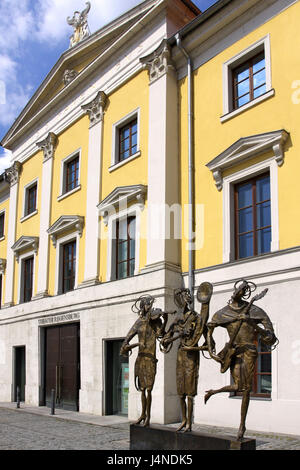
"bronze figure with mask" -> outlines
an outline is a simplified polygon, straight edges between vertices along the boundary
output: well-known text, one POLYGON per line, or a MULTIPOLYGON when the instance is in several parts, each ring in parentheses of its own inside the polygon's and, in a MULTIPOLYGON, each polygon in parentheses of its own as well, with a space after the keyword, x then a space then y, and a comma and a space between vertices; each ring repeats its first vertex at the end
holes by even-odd
POLYGON ((209 283, 202 283, 199 287, 197 293, 197 297, 202 306, 200 315, 192 307, 192 297, 189 289, 177 289, 174 293, 174 299, 175 303, 182 311, 182 317, 173 323, 166 334, 161 341, 161 350, 166 353, 169 352, 174 341, 178 339, 180 341, 177 353, 176 375, 177 383, 177 392, 180 398, 182 422, 177 431, 184 429, 184 432, 191 431, 192 427, 193 405, 193 400, 197 393, 198 378, 199 372, 199 350, 207 350, 207 344, 205 343, 201 346, 198 345, 200 338, 207 335, 207 328, 206 324, 209 316, 209 304, 212 293, 212 285, 209 283))
POLYGON ((255 296, 248 303, 247 301, 256 287, 254 283, 241 279, 235 283, 233 295, 226 306, 214 314, 211 321, 207 324, 208 328, 208 333, 207 337, 209 354, 215 360, 221 364, 221 374, 230 368, 233 384, 218 389, 206 391, 205 400, 205 404, 213 394, 225 392, 233 393, 242 392, 241 420, 237 438, 241 441, 247 428, 245 426, 256 363, 258 354, 255 339, 258 334, 262 342, 270 347, 274 346, 278 341, 275 335, 272 323, 265 311, 253 304, 267 293, 268 288, 255 296), (229 336, 229 340, 221 351, 216 355, 215 345, 212 334, 216 327, 221 327, 226 328, 229 336), (259 326, 260 323, 263 327, 259 326))
POLYGON ((168 314, 159 309, 153 309, 154 297, 147 295, 139 298, 131 308, 139 317, 134 324, 128 333, 121 347, 120 354, 123 355, 130 353, 133 348, 138 347, 138 355, 135 364, 135 385, 137 390, 141 392, 142 411, 141 415, 136 424, 143 423, 144 426, 149 426, 150 422, 152 395, 157 366, 156 351, 156 340, 160 338, 164 335, 168 314), (130 341, 137 335, 138 337, 138 342, 130 345, 130 341))

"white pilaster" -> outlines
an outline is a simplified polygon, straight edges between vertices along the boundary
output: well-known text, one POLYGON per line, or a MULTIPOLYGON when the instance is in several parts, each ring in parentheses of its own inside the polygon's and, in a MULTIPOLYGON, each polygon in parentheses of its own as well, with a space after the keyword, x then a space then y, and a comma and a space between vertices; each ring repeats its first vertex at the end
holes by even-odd
POLYGON ((100 244, 99 235, 99 216, 97 206, 100 201, 101 180, 102 158, 102 146, 103 124, 104 110, 107 100, 105 93, 100 91, 94 100, 82 107, 88 114, 90 119, 89 140, 88 163, 87 188, 87 201, 85 225, 86 234, 85 245, 85 263, 84 280, 81 286, 87 286, 99 283, 99 248, 100 244))
POLYGON ((16 233, 17 211, 18 199, 19 181, 19 177, 21 170, 22 166, 20 162, 15 162, 12 167, 6 170, 7 178, 10 184, 9 215, 8 225, 7 246, 6 273, 5 301, 3 308, 9 307, 13 305, 14 277, 14 272, 15 262, 14 253, 11 248, 15 242, 16 233))
POLYGON ((57 136, 53 133, 49 133, 46 139, 37 143, 37 146, 43 150, 44 155, 42 175, 41 196, 40 227, 39 250, 38 281, 36 298, 40 298, 48 296, 48 288, 49 242, 49 237, 47 231, 50 224, 50 217, 52 194, 52 186, 53 164, 55 150, 57 143, 57 136))
POLYGON ((179 238, 181 234, 181 211, 179 207, 179 165, 178 142, 178 92, 176 72, 171 60, 169 48, 165 40, 153 54, 140 59, 148 69, 150 82, 149 87, 149 140, 148 163, 148 222, 147 267, 170 264, 175 265, 180 264, 179 253, 179 238), (174 230, 174 218, 177 226, 174 230))

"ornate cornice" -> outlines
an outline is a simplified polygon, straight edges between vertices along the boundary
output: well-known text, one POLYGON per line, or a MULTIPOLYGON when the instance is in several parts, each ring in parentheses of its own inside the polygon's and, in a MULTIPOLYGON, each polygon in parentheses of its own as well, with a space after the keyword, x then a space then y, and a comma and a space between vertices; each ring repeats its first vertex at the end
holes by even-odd
POLYGON ((118 187, 113 190, 97 207, 100 215, 103 219, 104 224, 107 225, 110 213, 122 206, 126 207, 127 203, 134 201, 137 203, 142 211, 144 208, 147 191, 147 186, 141 185, 134 185, 132 186, 128 186, 118 187))
POLYGON ((223 187, 223 171, 246 161, 251 158, 261 155, 269 151, 273 152, 275 160, 278 166, 282 166, 284 162, 284 146, 289 136, 288 132, 284 130, 275 131, 252 136, 244 137, 240 139, 206 165, 212 172, 215 183, 218 190, 221 191, 223 187))
POLYGON ((58 138, 56 134, 52 132, 49 132, 48 136, 43 140, 39 142, 38 141, 36 145, 43 150, 44 154, 44 162, 54 157, 54 153, 57 145, 58 138))
POLYGON ((61 216, 47 231, 51 238, 54 248, 57 244, 57 238, 63 233, 67 231, 72 230, 78 233, 81 238, 83 230, 84 222, 84 217, 80 216, 61 216))
POLYGON ((140 62, 143 64, 144 68, 148 70, 150 83, 155 81, 164 75, 170 73, 174 73, 176 69, 174 64, 171 58, 171 50, 165 38, 157 49, 147 56, 140 58, 140 62))
POLYGON ((104 112, 105 107, 107 103, 107 98, 106 94, 102 91, 99 91, 94 99, 90 102, 82 106, 82 109, 89 115, 90 121, 90 125, 91 127, 96 124, 102 121, 103 120, 104 112))
POLYGON ((21 236, 15 243, 11 248, 14 253, 17 262, 19 262, 19 257, 21 252, 23 251, 31 248, 34 252, 36 254, 38 249, 39 243, 39 237, 25 236, 21 236))
POLYGON ((19 179, 22 168, 22 164, 19 162, 14 162, 14 164, 9 168, 5 170, 6 179, 9 183, 11 187, 19 182, 19 179))

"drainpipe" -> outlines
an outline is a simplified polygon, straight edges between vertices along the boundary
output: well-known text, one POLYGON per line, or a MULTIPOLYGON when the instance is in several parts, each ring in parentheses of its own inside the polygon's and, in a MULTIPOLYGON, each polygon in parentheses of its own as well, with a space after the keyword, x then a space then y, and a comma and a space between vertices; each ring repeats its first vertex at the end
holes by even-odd
POLYGON ((177 33, 175 37, 177 46, 187 60, 188 74, 188 192, 189 214, 188 236, 189 242, 189 261, 188 284, 192 297, 194 306, 194 252, 193 248, 194 238, 194 196, 194 146, 193 123, 194 118, 193 111, 193 99, 192 60, 182 45, 179 33, 177 33))

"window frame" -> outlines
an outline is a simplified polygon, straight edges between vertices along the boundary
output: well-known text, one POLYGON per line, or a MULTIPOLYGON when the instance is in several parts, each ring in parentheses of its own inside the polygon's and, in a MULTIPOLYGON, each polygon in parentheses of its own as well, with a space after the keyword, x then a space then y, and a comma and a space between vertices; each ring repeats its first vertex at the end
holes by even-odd
POLYGON ((272 88, 271 57, 270 34, 268 34, 242 51, 231 58, 223 64, 223 114, 220 118, 222 123, 226 121, 274 95, 276 91, 272 88), (266 82, 266 92, 258 97, 241 106, 236 109, 233 106, 233 70, 257 55, 264 51, 265 58, 266 82))
POLYGON ((256 189, 257 185, 257 181, 262 178, 268 176, 270 182, 270 172, 265 173, 261 173, 243 181, 236 183, 233 188, 234 194, 234 203, 235 225, 235 259, 238 260, 248 258, 248 257, 241 257, 239 251, 239 237, 242 233, 239 232, 239 211, 244 208, 238 208, 238 194, 237 190, 238 186, 248 183, 249 185, 251 182, 252 200, 252 204, 246 207, 251 207, 253 212, 252 216, 253 228, 252 230, 244 233, 253 233, 253 255, 248 256, 250 257, 257 256, 264 254, 270 253, 271 250, 267 252, 263 253, 258 253, 257 232, 262 229, 271 228, 271 234, 272 232, 272 227, 271 225, 263 227, 257 228, 256 206, 259 204, 270 201, 271 206, 271 193, 270 195, 270 199, 257 203, 257 193, 256 189))
POLYGON ((135 275, 139 274, 140 264, 140 237, 141 217, 142 207, 138 204, 134 204, 129 208, 109 216, 107 221, 108 225, 108 239, 107 262, 107 274, 106 281, 117 281, 116 270, 116 222, 121 220, 134 216, 136 220, 135 227, 135 263, 134 274, 128 278, 118 279, 121 281, 127 279, 132 279, 135 275))
POLYGON ((63 246, 72 241, 76 241, 76 261, 75 274, 74 289, 65 293, 66 294, 69 292, 73 292, 73 290, 77 289, 78 285, 79 258, 79 252, 80 234, 74 232, 62 237, 58 237, 56 241, 56 262, 55 285, 55 295, 63 295, 63 246))
MULTIPOLYGON (((130 241, 133 240, 129 236, 129 225, 132 220, 135 220, 135 226, 136 224, 136 217, 133 215, 131 215, 126 218, 117 219, 116 222, 116 241, 115 239, 116 247, 115 246, 116 254, 115 256, 116 262, 115 270, 116 274, 116 280, 120 280, 126 278, 131 277, 135 274, 130 274, 130 261, 134 260, 134 266, 135 264, 135 247, 134 250, 134 256, 132 256, 130 245, 130 241), (120 241, 119 236, 120 232, 119 230, 120 224, 125 220, 127 224, 127 239, 120 243, 127 243, 127 257, 125 260, 119 261, 119 249, 120 241), (118 276, 118 269, 120 264, 126 264, 127 270, 127 275, 123 278, 118 276)), ((134 241, 136 245, 136 238, 134 241)))
POLYGON ((37 178, 32 181, 26 185, 24 187, 23 201, 22 216, 20 221, 23 222, 29 218, 37 214, 38 212, 38 207, 37 209, 38 201, 38 178, 37 178), (36 187, 35 204, 35 209, 31 211, 33 212, 28 213, 28 201, 29 191, 34 187, 36 187))
MULTIPOLYGON (((263 161, 236 172, 223 178, 223 263, 235 261, 243 262, 246 258, 236 259, 235 248, 235 224, 234 201, 234 186, 239 183, 247 180, 253 177, 269 172, 270 176, 271 213, 271 253, 279 250, 279 223, 278 190, 278 166, 275 158, 272 157, 263 161)), ((260 257, 264 255, 255 255, 249 258, 260 257)))
POLYGON ((18 292, 18 304, 21 304, 28 303, 34 299, 35 280, 36 270, 36 254, 33 250, 23 254, 19 256, 19 262, 18 260, 19 267, 19 271, 18 292), (32 270, 32 292, 31 299, 25 302, 24 297, 24 287, 25 289, 24 282, 24 262, 27 262, 25 261, 32 258, 33 259, 32 270))
POLYGON ((113 124, 112 141, 112 148, 111 165, 109 168, 109 173, 129 162, 135 159, 141 155, 140 146, 140 108, 137 108, 122 118, 117 122, 113 124), (120 147, 120 132, 126 125, 135 120, 137 121, 137 148, 136 152, 132 154, 128 157, 123 160, 119 161, 120 147))
POLYGON ((60 193, 57 199, 59 201, 81 189, 81 148, 76 150, 69 155, 61 161, 61 170, 60 189, 60 193), (67 191, 67 172, 68 166, 74 159, 78 158, 78 184, 74 188, 67 191))

